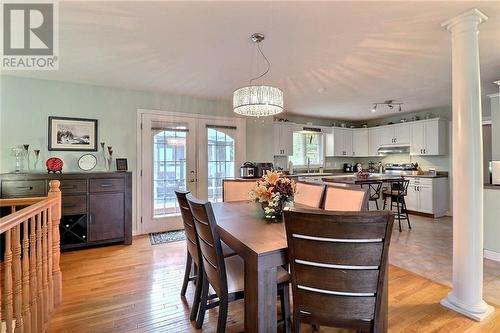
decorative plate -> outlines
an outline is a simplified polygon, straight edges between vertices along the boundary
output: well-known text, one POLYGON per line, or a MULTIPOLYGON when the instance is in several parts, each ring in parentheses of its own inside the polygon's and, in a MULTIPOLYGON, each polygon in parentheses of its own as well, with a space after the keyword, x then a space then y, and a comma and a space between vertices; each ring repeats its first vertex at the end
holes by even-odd
POLYGON ((78 165, 81 170, 88 171, 92 170, 96 165, 97 163, 97 159, 94 155, 90 154, 85 154, 81 156, 78 161, 78 165))
POLYGON ((46 162, 46 166, 49 173, 52 172, 54 173, 58 172, 62 172, 63 165, 63 161, 59 158, 55 157, 50 157, 46 162))

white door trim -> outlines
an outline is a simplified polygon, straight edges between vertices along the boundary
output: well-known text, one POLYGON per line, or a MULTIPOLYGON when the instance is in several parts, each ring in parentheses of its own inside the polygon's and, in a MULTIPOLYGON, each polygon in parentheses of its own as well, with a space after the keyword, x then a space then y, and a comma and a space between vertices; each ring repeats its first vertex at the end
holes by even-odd
POLYGON ((244 132, 239 139, 243 140, 240 147, 243 147, 238 159, 239 160, 246 161, 246 120, 241 117, 233 117, 215 116, 200 114, 158 110, 153 109, 137 109, 136 126, 136 169, 135 173, 136 187, 136 219, 137 227, 134 231, 133 235, 139 235, 144 233, 144 229, 142 223, 142 211, 143 207, 142 202, 142 178, 141 174, 142 168, 142 131, 141 124, 143 114, 165 116, 175 116, 187 118, 202 119, 209 121, 223 121, 234 120, 241 127, 244 132))

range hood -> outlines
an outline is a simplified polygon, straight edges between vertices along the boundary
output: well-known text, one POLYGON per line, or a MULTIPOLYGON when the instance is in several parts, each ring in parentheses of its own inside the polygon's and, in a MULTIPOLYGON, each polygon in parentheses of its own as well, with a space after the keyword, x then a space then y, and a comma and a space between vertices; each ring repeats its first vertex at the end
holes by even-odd
POLYGON ((397 154, 406 154, 410 152, 410 146, 408 145, 383 145, 379 147, 377 151, 378 155, 397 154))

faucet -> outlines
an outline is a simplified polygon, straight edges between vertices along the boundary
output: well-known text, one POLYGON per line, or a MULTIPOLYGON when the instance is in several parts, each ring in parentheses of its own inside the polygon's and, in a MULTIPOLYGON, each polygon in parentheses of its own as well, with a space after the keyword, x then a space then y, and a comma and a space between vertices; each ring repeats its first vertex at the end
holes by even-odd
POLYGON ((307 173, 310 173, 310 159, 308 156, 307 161, 307 173))

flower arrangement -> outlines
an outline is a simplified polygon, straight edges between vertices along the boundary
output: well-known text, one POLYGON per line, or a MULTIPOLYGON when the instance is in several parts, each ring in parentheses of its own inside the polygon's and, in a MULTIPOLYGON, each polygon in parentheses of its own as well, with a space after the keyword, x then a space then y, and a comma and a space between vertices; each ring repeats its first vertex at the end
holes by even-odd
POLYGON ((249 194, 251 200, 262 204, 266 218, 276 218, 281 215, 283 208, 283 204, 286 202, 292 201, 296 190, 296 185, 294 181, 289 178, 283 176, 279 173, 275 171, 268 171, 261 180, 257 181, 255 188, 252 189, 249 194))

